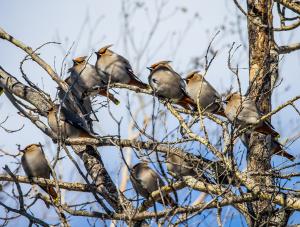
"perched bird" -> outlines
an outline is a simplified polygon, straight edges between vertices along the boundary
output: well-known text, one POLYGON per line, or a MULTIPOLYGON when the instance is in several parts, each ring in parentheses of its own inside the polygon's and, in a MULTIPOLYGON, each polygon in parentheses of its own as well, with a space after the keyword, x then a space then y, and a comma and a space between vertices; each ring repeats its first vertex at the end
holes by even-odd
MULTIPOLYGON (((115 104, 118 105, 120 102, 112 94, 107 91, 106 86, 108 82, 108 76, 104 72, 98 73, 95 67, 87 62, 86 56, 84 56, 73 59, 73 66, 67 71, 71 73, 69 79, 68 77, 66 82, 73 87, 72 92, 79 100, 83 98, 87 99, 82 95, 90 89, 95 87, 99 87, 100 89, 98 93, 99 95, 107 97, 115 104)), ((96 95, 93 92, 92 95, 96 95)))
POLYGON ((100 50, 94 53, 97 55, 96 68, 97 72, 100 73, 106 73, 110 78, 110 82, 113 83, 121 83, 125 84, 132 85, 145 89, 148 89, 148 85, 144 83, 136 77, 128 60, 114 52, 109 49, 112 45, 108 45, 98 49, 100 50))
MULTIPOLYGON (((81 97, 81 92, 77 92, 77 83, 73 83, 71 77, 66 77, 65 82, 69 85, 70 91, 75 99, 75 101, 77 105, 81 110, 85 118, 88 122, 90 125, 93 121, 90 115, 93 114, 96 121, 98 121, 98 119, 92 107, 92 102, 90 98, 91 97, 85 96, 86 97, 81 97)), ((65 91, 59 87, 58 88, 58 96, 65 108, 66 108, 75 112, 76 110, 74 107, 74 102, 70 101, 65 91)))
MULTIPOLYGON (((25 173, 29 178, 36 177, 44 178, 46 179, 50 179, 51 170, 46 159, 41 145, 39 144, 31 144, 27 146, 26 146, 24 150, 22 150, 23 154, 22 158, 21 159, 21 163, 25 173)), ((57 194, 55 190, 52 186, 40 186, 43 190, 47 192, 53 199, 57 199, 57 194)))
POLYGON ((225 116, 224 110, 222 105, 221 104, 221 97, 217 91, 213 88, 209 82, 205 80, 205 79, 198 71, 194 71, 194 72, 189 73, 185 79, 187 83, 186 90, 187 94, 191 97, 196 104, 196 106, 199 101, 199 107, 205 111, 223 116, 225 116))
POLYGON ((166 163, 167 169, 171 174, 177 176, 175 177, 180 178, 184 176, 197 176, 197 174, 193 168, 193 165, 177 154, 173 153, 168 153, 166 157, 166 163))
MULTIPOLYGON (((295 157, 287 152, 288 151, 284 150, 283 145, 278 142, 275 138, 271 136, 270 148, 272 153, 272 154, 281 156, 286 158, 291 161, 294 161, 295 159, 295 157)), ((244 133, 239 137, 244 145, 247 149, 249 152, 250 148, 249 145, 251 133, 252 132, 248 131, 244 133)))
MULTIPOLYGON (((257 108, 257 107, 254 101, 248 98, 249 97, 242 96, 237 92, 231 94, 226 97, 225 101, 227 104, 225 110, 225 114, 229 121, 233 122, 244 127, 248 125, 252 125, 257 123, 256 122, 262 117, 262 115, 257 108)), ((275 131, 270 123, 266 120, 265 120, 254 126, 254 131, 262 133, 267 135, 269 134, 275 137, 279 136, 278 132, 275 131)))
POLYGON ((184 81, 179 74, 174 71, 170 65, 169 66, 170 61, 161 61, 154 64, 149 67, 150 73, 149 78, 148 76, 149 83, 156 95, 160 97, 169 99, 175 103, 187 109, 192 109, 189 107, 197 108, 196 103, 188 95, 186 91, 186 85, 184 81))
MULTIPOLYGON (((163 181, 157 173, 153 170, 145 163, 138 163, 132 167, 130 178, 131 181, 133 186, 137 193, 144 197, 148 199, 150 197, 151 193, 158 190, 165 185, 163 181)), ((175 202, 170 195, 164 193, 163 198, 163 202, 162 200, 158 200, 158 202, 164 204, 168 205, 172 207, 176 206, 175 202)))
POLYGON ((55 105, 49 110, 48 115, 48 123, 51 129, 58 135, 59 135, 59 131, 60 129, 61 136, 64 138, 75 138, 80 137, 95 138, 95 136, 91 133, 86 124, 85 121, 74 112, 65 108, 64 106, 59 107, 59 105, 55 105))

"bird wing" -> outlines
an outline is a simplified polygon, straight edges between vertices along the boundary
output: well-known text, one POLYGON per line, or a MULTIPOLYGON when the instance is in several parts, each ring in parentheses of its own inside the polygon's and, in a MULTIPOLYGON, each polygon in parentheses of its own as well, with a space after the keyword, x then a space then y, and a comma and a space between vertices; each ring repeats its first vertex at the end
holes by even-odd
POLYGON ((120 62, 124 63, 122 64, 125 68, 125 69, 130 76, 131 77, 135 79, 140 82, 142 82, 134 73, 132 67, 127 59, 120 55, 118 55, 118 57, 120 61, 120 62))
POLYGON ((64 121, 69 123, 70 124, 75 127, 83 130, 89 134, 91 134, 91 133, 87 127, 85 121, 80 117, 76 114, 70 111, 62 106, 61 109, 60 119, 64 121))

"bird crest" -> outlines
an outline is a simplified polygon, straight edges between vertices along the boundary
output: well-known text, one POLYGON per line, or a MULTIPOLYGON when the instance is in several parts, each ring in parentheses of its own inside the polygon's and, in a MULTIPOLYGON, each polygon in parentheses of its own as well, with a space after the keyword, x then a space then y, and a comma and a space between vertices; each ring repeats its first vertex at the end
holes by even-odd
POLYGON ((99 55, 105 54, 108 49, 114 45, 112 44, 108 45, 107 45, 99 49, 98 52, 95 53, 99 55))
POLYGON ((225 97, 225 101, 227 102, 231 100, 232 98, 236 98, 240 97, 239 92, 234 92, 229 94, 225 97))
POLYGON ((170 62, 171 64, 171 61, 165 60, 161 61, 160 61, 151 65, 149 68, 149 69, 153 70, 159 66, 165 66, 169 68, 171 68, 169 64, 170 62))
POLYGON ((78 64, 82 63, 86 61, 87 56, 79 56, 81 57, 74 58, 73 61, 74 64, 78 64))
POLYGON ((25 153, 25 152, 29 152, 34 151, 37 147, 41 147, 41 145, 39 144, 29 144, 31 145, 27 145, 23 150, 20 150, 25 153))
POLYGON ((198 75, 202 75, 198 73, 201 71, 195 70, 197 71, 193 71, 188 74, 185 79, 188 83, 192 78, 194 78, 194 76, 198 75))

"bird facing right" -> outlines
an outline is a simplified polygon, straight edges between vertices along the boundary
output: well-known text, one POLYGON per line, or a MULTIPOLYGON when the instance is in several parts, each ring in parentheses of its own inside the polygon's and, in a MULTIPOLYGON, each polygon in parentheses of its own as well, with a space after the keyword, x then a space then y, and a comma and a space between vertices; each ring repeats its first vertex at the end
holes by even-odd
MULTIPOLYGON (((137 164, 133 166, 131 170, 130 179, 134 188, 138 194, 139 194, 145 198, 149 199, 151 195, 151 193, 158 190, 165 185, 163 181, 157 173, 149 167, 148 167, 147 163, 141 163, 137 164)), ((158 202, 164 204, 168 205, 172 207, 176 206, 175 202, 170 195, 166 194, 164 194, 162 199, 158 200, 158 202)))
MULTIPOLYGON (((51 170, 46 159, 41 145, 39 144, 31 144, 27 146, 26 146, 24 150, 22 150, 23 154, 22 158, 21 159, 21 163, 25 173, 29 178, 36 177, 44 178, 46 179, 50 179, 51 170)), ((57 199, 57 194, 55 190, 52 186, 40 186, 43 190, 47 192, 53 199, 57 199)))

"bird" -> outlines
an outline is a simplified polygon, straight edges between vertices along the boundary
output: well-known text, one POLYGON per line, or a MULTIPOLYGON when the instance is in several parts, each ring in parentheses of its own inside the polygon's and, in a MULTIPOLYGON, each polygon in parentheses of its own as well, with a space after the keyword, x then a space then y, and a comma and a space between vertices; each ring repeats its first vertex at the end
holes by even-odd
MULTIPOLYGON (((93 114, 96 121, 99 121, 92 107, 92 102, 89 96, 82 97, 81 95, 81 91, 77 92, 78 88, 77 87, 77 83, 73 83, 73 82, 70 76, 63 80, 69 85, 69 89, 75 99, 75 102, 79 108, 80 108, 85 118, 88 122, 90 124, 91 124, 93 120, 89 115, 93 114)), ((59 99, 64 106, 64 107, 73 111, 77 111, 74 105, 74 102, 71 101, 64 90, 59 87, 57 88, 58 92, 58 95, 59 99)))
POLYGON ((193 168, 193 165, 187 161, 182 157, 177 154, 173 153, 168 153, 166 156, 166 164, 168 172, 175 176, 177 177, 175 178, 180 178, 184 176, 193 176, 193 177, 197 176, 197 174, 193 168))
POLYGON ((132 68, 128 60, 122 56, 116 53, 109 49, 112 45, 108 45, 101 48, 96 52, 95 53, 97 56, 97 60, 95 66, 98 73, 103 73, 103 72, 107 74, 109 78, 108 78, 111 83, 119 83, 131 85, 136 86, 143 89, 147 89, 148 85, 144 83, 140 80, 138 78, 134 73, 132 68))
POLYGON ((212 86, 199 72, 200 71, 193 71, 187 75, 185 79, 187 83, 186 87, 186 91, 187 93, 193 100, 196 104, 196 106, 199 101, 199 105, 202 110, 219 115, 225 117, 224 109, 221 103, 221 97, 217 91, 212 86))
POLYGON ((79 137, 90 138, 95 138, 95 135, 92 134, 88 128, 84 120, 80 117, 74 112, 62 106, 56 105, 52 106, 47 113, 48 123, 51 129, 55 132, 58 137, 60 129, 61 136, 65 139, 66 138, 75 138, 79 137))
MULTIPOLYGON (((20 150, 23 154, 21 159, 21 163, 25 173, 29 178, 36 177, 44 178, 46 179, 50 179, 51 170, 45 157, 44 152, 41 145, 39 144, 31 144, 27 146, 26 146, 24 150, 20 150)), ((39 186, 46 192, 55 200, 57 199, 57 194, 55 190, 52 186, 39 186)))
MULTIPOLYGON (((106 97, 110 100, 116 105, 117 105, 121 102, 113 96, 115 95, 108 92, 106 88, 108 81, 108 76, 104 72, 98 73, 95 67, 86 61, 87 56, 82 56, 73 59, 73 66, 67 70, 70 74, 70 76, 67 80, 68 85, 74 88, 72 91, 77 98, 82 99, 84 94, 91 89, 95 87, 99 87, 98 92, 99 95, 106 97)), ((95 93, 91 93, 91 95, 95 95, 95 93)))
POLYGON ((153 90, 156 95, 163 98, 169 99, 176 104, 181 106, 186 109, 197 108, 197 105, 187 93, 185 89, 186 89, 186 85, 184 81, 179 74, 174 71, 170 65, 169 66, 170 61, 161 61, 151 65, 148 69, 150 70, 150 74, 148 78, 149 84, 153 90))
MULTIPOLYGON (((137 193, 144 197, 148 199, 151 195, 151 193, 158 190, 165 185, 163 181, 157 173, 149 167, 148 167, 147 163, 143 162, 139 163, 138 163, 132 167, 130 177, 133 187, 137 193)), ((170 206, 173 207, 177 205, 170 195, 166 194, 164 194, 162 199, 158 200, 159 203, 165 204, 170 206)))
MULTIPOLYGON (((262 116, 257 107, 255 102, 247 97, 245 96, 240 95, 238 91, 228 95, 225 99, 226 106, 225 109, 225 114, 229 121, 243 127, 250 125, 254 125, 262 116)), ((279 137, 279 133, 275 131, 272 125, 266 119, 258 124, 253 128, 254 131, 259 132, 266 135, 271 135, 275 137, 279 137)))
MULTIPOLYGON (((295 157, 287 152, 288 151, 284 150, 283 145, 279 142, 272 136, 271 137, 270 146, 271 152, 272 154, 281 156, 286 158, 291 161, 294 161, 295 159, 295 157)), ((240 139, 248 151, 250 150, 249 144, 250 140, 251 132, 249 131, 247 131, 241 135, 240 138, 240 139)))

